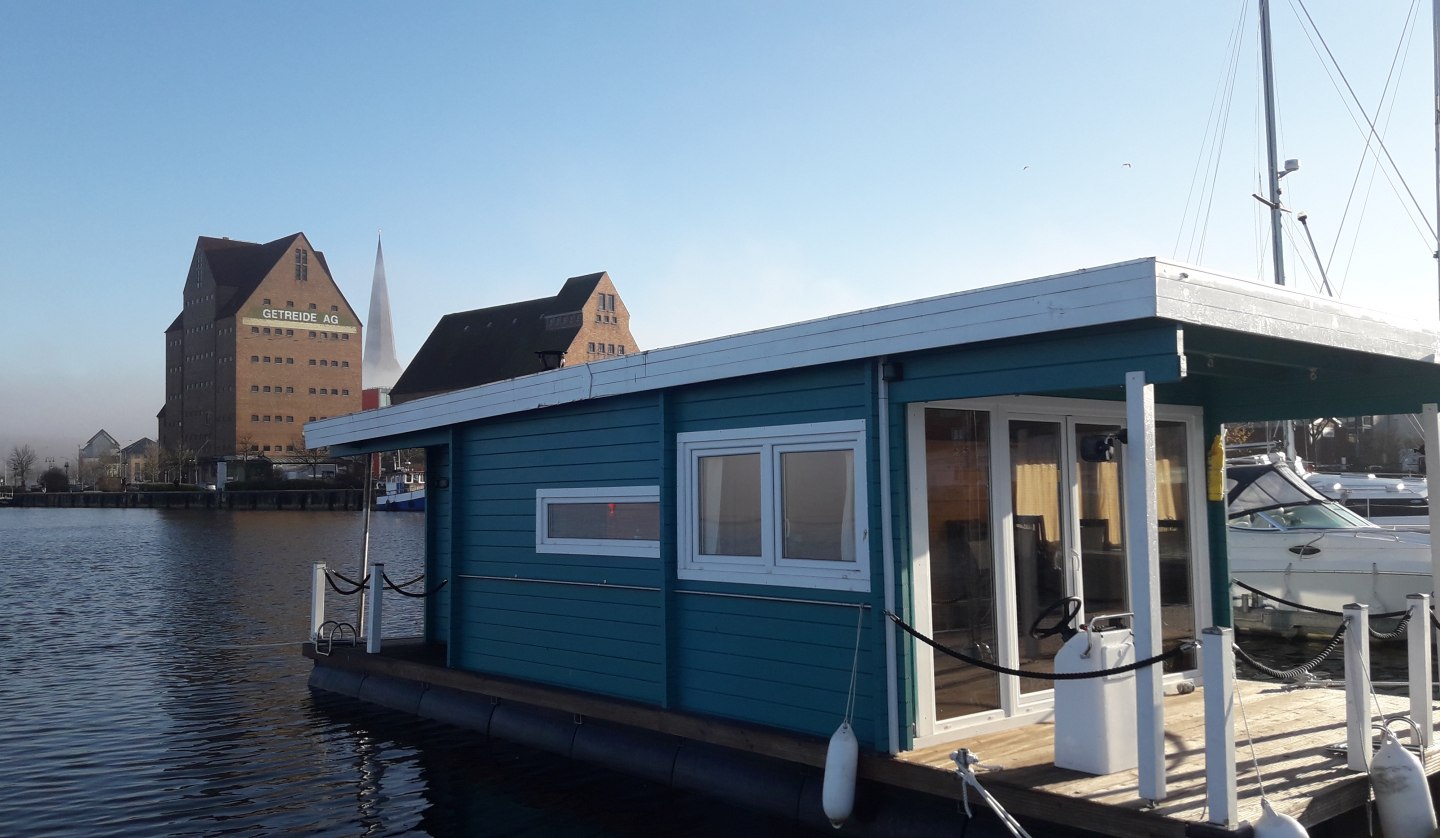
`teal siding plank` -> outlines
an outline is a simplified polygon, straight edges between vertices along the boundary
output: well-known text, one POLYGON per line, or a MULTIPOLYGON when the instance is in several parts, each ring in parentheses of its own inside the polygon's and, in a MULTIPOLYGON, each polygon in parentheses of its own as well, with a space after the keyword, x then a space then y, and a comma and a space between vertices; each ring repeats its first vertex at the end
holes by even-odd
MULTIPOLYGON (((829 737, 844 719, 843 702, 838 708, 826 710, 781 707, 764 700, 710 692, 698 689, 685 689, 685 709, 693 712, 723 717, 805 733, 821 737, 829 737)), ((867 747, 876 747, 876 743, 861 735, 862 731, 856 727, 857 738, 867 747)))
MULTIPOLYGON (((452 515, 449 490, 440 488, 438 483, 450 477, 449 446, 433 446, 426 449, 426 462, 429 481, 426 494, 426 589, 433 589, 444 580, 451 580, 452 557, 451 550, 452 515)), ((424 634, 428 643, 448 642, 450 630, 450 604, 451 588, 448 584, 426 599, 424 634)))
POLYGON ((593 693, 650 703, 655 703, 659 690, 658 682, 621 677, 609 672, 588 672, 579 677, 574 670, 553 663, 527 659, 510 659, 482 653, 472 653, 468 651, 459 659, 458 668, 463 670, 495 675, 574 689, 582 689, 593 693))
POLYGON ((1170 323, 1128 329, 1078 330, 1053 334, 1023 342, 1009 341, 905 355, 905 379, 891 383, 891 399, 904 402, 1014 394, 1047 393, 1093 387, 1113 387, 1123 383, 1125 371, 1144 371, 1151 382, 1175 381, 1181 379, 1178 328, 1170 323))
POLYGON ((574 633, 569 625, 556 626, 554 630, 481 623, 473 635, 483 640, 488 653, 497 653, 495 649, 528 647, 539 650, 542 656, 565 654, 574 655, 580 663, 569 665, 588 671, 617 671, 633 664, 643 666, 649 676, 658 676, 658 645, 652 640, 648 642, 574 633))
MULTIPOLYGON (((540 634, 567 634, 583 638, 585 642, 615 641, 627 644, 632 642, 655 647, 659 640, 658 621, 648 624, 624 623, 598 616, 546 615, 521 611, 474 608, 467 615, 476 624, 495 628, 540 634)), ((648 652, 637 653, 639 659, 648 659, 648 652)))
POLYGON ((844 686, 836 691, 808 686, 798 679, 780 681, 767 679, 763 681, 764 691, 736 688, 740 678, 730 672, 688 668, 682 677, 682 689, 744 700, 763 700, 768 704, 775 705, 777 714, 782 707, 785 715, 798 711, 802 713, 817 713, 834 712, 838 718, 843 718, 847 702, 849 671, 844 673, 844 686))
MULTIPOLYGON (((739 658, 729 650, 708 650, 692 645, 685 650, 690 673, 705 673, 730 679, 733 685, 738 678, 774 685, 793 684, 805 685, 805 690, 830 696, 837 694, 844 696, 849 690, 851 668, 848 659, 842 667, 817 663, 807 664, 792 660, 776 660, 772 658, 739 658), (754 664, 758 660, 767 660, 777 665, 757 668, 754 664)), ((865 666, 862 654, 860 674, 857 683, 857 694, 871 695, 870 678, 874 673, 865 666)))

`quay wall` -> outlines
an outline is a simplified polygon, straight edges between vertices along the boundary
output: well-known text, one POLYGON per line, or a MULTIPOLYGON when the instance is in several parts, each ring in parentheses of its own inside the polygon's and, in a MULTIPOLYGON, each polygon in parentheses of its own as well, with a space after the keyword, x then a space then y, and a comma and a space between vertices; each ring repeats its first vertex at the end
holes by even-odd
POLYGON ((241 510, 364 510, 363 491, 356 489, 299 489, 293 490, 168 491, 23 493, 14 495, 8 505, 31 508, 143 508, 241 510))

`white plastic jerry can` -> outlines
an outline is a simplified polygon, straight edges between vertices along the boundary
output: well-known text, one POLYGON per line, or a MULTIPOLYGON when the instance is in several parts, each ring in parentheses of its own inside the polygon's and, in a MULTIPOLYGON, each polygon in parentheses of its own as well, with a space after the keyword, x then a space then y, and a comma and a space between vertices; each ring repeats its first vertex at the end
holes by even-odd
MULTIPOLYGON (((1090 679, 1055 681, 1055 766, 1100 775, 1136 768, 1138 761, 1136 734, 1136 700, 1134 671, 1090 679)), ((1130 664, 1136 661, 1132 629, 1119 628, 1101 631, 1082 630, 1066 642, 1055 656, 1054 669, 1056 673, 1098 672, 1130 664)))

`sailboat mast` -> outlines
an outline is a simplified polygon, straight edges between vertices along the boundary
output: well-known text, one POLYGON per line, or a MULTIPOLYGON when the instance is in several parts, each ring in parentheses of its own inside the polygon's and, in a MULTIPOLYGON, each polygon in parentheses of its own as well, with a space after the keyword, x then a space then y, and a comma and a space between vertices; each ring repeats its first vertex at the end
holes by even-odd
MULTIPOLYGON (((1279 181, 1281 176, 1278 156, 1275 120, 1275 101, 1269 0, 1259 0, 1259 15, 1261 31, 1262 63, 1265 103, 1268 174, 1269 180, 1269 203, 1271 214, 1272 248, 1275 284, 1282 286, 1286 284, 1284 271, 1281 204, 1279 181)), ((1285 453, 1290 462, 1294 462, 1296 456, 1294 422, 1288 419, 1284 424, 1285 453)))
MULTIPOLYGON (((1440 0, 1433 0, 1432 7, 1432 24, 1433 44, 1432 61, 1434 69, 1436 153, 1437 216, 1440 216, 1440 0)), ((1437 263, 1437 270, 1440 270, 1440 250, 1436 250, 1435 256, 1437 263)), ((1440 297, 1440 285, 1437 285, 1437 297, 1440 297)), ((1440 222, 1437 222, 1437 228, 1440 228, 1440 222)), ((1440 282, 1440 276, 1437 276, 1437 282, 1440 282)))
MULTIPOLYGON (((1279 164, 1275 123, 1274 88, 1269 0, 1259 0, 1259 16, 1261 32, 1262 62, 1265 104, 1267 150, 1269 185, 1269 201, 1271 212, 1272 245, 1275 285, 1285 285, 1279 176, 1279 164)), ((1440 121, 1437 121, 1437 139, 1440 139, 1440 121)), ((1440 110, 1437 110, 1437 120, 1440 120, 1440 110)), ((1434 0, 1439 6, 1440 0, 1434 0)))

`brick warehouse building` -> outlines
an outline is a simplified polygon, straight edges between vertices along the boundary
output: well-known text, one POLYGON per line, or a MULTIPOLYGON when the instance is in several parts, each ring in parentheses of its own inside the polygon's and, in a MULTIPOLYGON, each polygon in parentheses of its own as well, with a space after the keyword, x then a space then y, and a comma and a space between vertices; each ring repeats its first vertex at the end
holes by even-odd
POLYGON ((304 449, 302 429, 305 422, 361 410, 362 325, 329 272, 323 253, 314 249, 302 232, 263 244, 199 236, 184 288, 182 311, 166 331, 166 403, 158 415, 160 448, 196 460, 203 474, 214 475, 214 461, 239 455, 281 457, 304 449))
POLYGON ((569 278, 555 296, 444 315, 389 393, 392 404, 397 404, 432 395, 540 372, 546 369, 620 357, 640 350, 630 330, 630 315, 607 271, 569 278))

